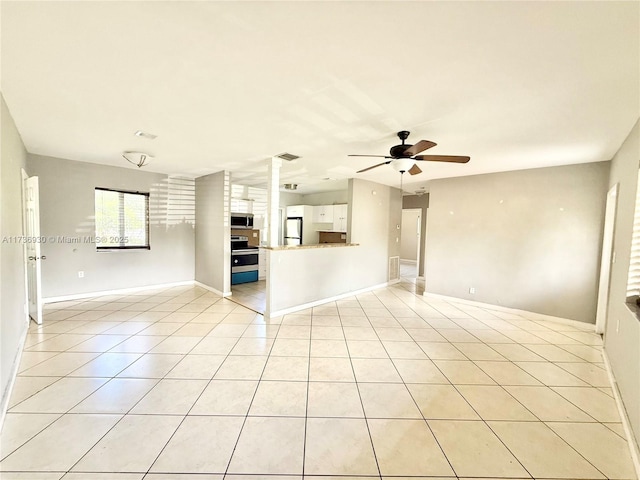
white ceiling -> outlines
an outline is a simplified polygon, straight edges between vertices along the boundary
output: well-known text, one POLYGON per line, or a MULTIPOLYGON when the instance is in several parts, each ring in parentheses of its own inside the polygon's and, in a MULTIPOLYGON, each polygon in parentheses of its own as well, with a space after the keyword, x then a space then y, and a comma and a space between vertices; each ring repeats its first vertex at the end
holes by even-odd
POLYGON ((59 2, 1 1, 1 88, 27 148, 32 153, 127 167, 120 154, 124 150, 143 150, 156 156, 149 171, 197 176, 228 168, 237 183, 260 185, 265 179, 267 158, 286 151, 303 157, 283 167, 283 182, 298 183, 301 194, 344 187, 346 178, 355 176, 390 185, 399 186, 400 175, 388 165, 360 175, 354 172, 380 161, 376 158, 346 158, 348 153, 385 155, 398 140, 394 133, 404 128, 412 132, 409 140, 428 139, 439 144, 426 153, 472 156, 468 165, 421 163, 423 174, 404 178, 406 190, 416 190, 429 179, 611 159, 640 114, 640 2, 245 2, 181 1, 59 2), (159 136, 152 141, 133 136, 138 128, 159 136))

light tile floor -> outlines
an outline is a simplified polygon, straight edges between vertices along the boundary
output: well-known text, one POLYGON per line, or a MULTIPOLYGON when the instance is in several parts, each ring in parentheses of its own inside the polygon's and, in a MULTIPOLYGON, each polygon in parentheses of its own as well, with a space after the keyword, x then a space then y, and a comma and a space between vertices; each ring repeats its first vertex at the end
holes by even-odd
POLYGON ((422 297, 418 282, 406 282, 265 322, 261 315, 193 286, 47 305, 44 326, 31 325, 0 443, 0 478, 5 479, 160 480, 165 479, 288 480, 357 476, 363 480, 396 477, 462 478, 635 479, 629 452, 600 352, 601 337, 574 326, 531 320, 517 315, 422 297))

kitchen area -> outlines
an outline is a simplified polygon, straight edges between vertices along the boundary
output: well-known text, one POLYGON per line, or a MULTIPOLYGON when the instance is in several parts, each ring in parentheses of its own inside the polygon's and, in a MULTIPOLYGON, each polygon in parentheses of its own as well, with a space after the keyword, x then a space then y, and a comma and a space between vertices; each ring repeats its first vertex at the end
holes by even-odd
MULTIPOLYGON (((267 278, 266 253, 266 190, 232 184, 230 223, 231 233, 231 280, 232 300, 259 313, 264 313, 266 300, 267 278)), ((279 246, 288 247, 328 244, 346 244, 348 216, 347 190, 304 195, 282 192, 279 211, 278 232, 279 246)))

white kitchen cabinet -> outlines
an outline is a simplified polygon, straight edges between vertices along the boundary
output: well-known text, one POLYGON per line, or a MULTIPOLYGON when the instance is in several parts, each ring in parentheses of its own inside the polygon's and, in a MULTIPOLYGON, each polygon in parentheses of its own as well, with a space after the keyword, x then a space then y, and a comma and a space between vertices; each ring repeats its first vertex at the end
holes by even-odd
POLYGON ((287 217, 302 217, 304 216, 304 212, 305 206, 303 205, 297 205, 293 206, 288 206, 286 207, 286 211, 287 217))
POLYGON ((313 207, 313 219, 314 223, 332 223, 334 216, 334 205, 321 205, 313 207))
POLYGON ((333 231, 340 232, 346 232, 347 228, 348 204, 341 204, 339 205, 334 205, 333 214, 333 231))
POLYGON ((267 266, 266 257, 267 253, 265 249, 261 248, 259 250, 258 279, 261 280, 265 280, 266 278, 267 270, 267 266))

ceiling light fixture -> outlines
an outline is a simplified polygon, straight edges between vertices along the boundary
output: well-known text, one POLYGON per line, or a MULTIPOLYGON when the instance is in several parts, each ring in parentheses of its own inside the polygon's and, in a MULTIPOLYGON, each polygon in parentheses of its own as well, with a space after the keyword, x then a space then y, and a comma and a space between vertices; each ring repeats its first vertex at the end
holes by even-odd
POLYGON ((135 136, 145 138, 152 140, 158 137, 156 135, 146 132, 139 130, 137 130, 134 134, 135 136))
POLYGON ((401 173, 407 172, 415 163, 414 159, 408 158, 400 158, 392 161, 392 167, 397 171, 401 173))
POLYGON ((139 168, 147 165, 148 161, 152 160, 154 157, 148 154, 143 152, 130 151, 126 151, 121 154, 127 161, 135 165, 139 168))

